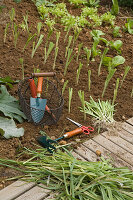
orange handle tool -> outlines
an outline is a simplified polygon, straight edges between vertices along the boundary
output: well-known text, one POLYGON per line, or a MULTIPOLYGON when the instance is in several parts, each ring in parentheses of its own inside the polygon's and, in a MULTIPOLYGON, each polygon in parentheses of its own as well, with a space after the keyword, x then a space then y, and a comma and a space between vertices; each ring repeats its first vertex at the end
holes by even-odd
POLYGON ((27 81, 29 81, 29 83, 31 94, 32 97, 35 98, 37 97, 36 86, 33 78, 31 78, 27 81))
POLYGON ((83 133, 83 130, 80 128, 78 128, 72 131, 68 132, 67 132, 61 137, 54 140, 55 141, 61 140, 61 139, 65 138, 69 138, 75 135, 77 135, 83 133))
POLYGON ((83 133, 83 130, 80 128, 78 128, 74 130, 66 133, 64 134, 64 138, 69 138, 75 135, 77 135, 83 133))
POLYGON ((42 87, 43 81, 43 77, 39 77, 38 79, 37 92, 37 97, 40 97, 42 92, 42 87))

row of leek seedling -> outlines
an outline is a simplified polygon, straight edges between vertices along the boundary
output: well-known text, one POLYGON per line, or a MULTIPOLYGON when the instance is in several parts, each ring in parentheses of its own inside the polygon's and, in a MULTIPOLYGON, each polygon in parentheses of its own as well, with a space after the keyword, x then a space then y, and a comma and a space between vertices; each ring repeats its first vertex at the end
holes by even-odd
MULTIPOLYGON (((100 41, 103 41, 106 45, 107 46, 104 50, 102 56, 101 54, 101 59, 98 70, 98 75, 100 75, 101 67, 101 66, 106 58, 109 58, 105 56, 107 53, 109 49, 108 47, 110 46, 117 50, 120 54, 121 53, 120 48, 122 46, 122 42, 119 40, 112 42, 113 41, 108 42, 105 38, 101 38, 100 36, 105 34, 101 31, 97 30, 92 30, 91 34, 94 40, 93 44, 91 49, 86 48, 88 47, 83 48, 86 55, 87 61, 87 67, 89 64, 90 58, 94 60, 95 56, 100 55, 100 50, 96 49, 100 41)), ((48 34, 46 40, 44 50, 44 64, 45 64, 50 54, 54 47, 55 45, 55 54, 54 58, 53 69, 55 69, 55 64, 58 53, 59 48, 58 45, 60 36, 60 32, 56 32, 56 44, 52 43, 54 42, 49 42, 48 46, 48 41, 50 38, 52 34, 54 29, 53 30, 54 21, 52 22, 47 20, 47 24, 49 28, 48 34)), ((25 17, 24 15, 24 20, 21 25, 21 28, 25 29, 28 33, 28 38, 26 43, 23 49, 24 52, 24 50, 32 39, 37 35, 38 38, 36 45, 34 40, 33 45, 31 56, 32 59, 34 56, 36 51, 43 41, 44 35, 40 34, 41 28, 42 28, 42 24, 40 21, 37 25, 37 34, 36 33, 32 35, 29 30, 28 23, 28 15, 26 15, 25 17)), ((72 54, 73 52, 74 45, 79 35, 80 31, 79 29, 75 29, 74 34, 74 38, 73 36, 69 36, 65 54, 66 60, 66 62, 64 71, 64 75, 65 77, 68 67, 75 55, 76 54, 72 54), (71 45, 72 43, 72 48, 70 47, 71 45)), ((107 87, 116 70, 116 66, 120 64, 123 64, 125 60, 122 56, 117 56, 112 59, 111 57, 109 60, 107 67, 108 65, 108 72, 109 72, 105 81, 104 88, 102 93, 102 97, 103 97, 107 87)), ((19 33, 18 30, 18 26, 14 23, 13 23, 15 16, 15 10, 12 8, 10 15, 11 26, 13 31, 15 49, 16 47, 17 41, 19 33)), ((76 81, 78 85, 80 73, 83 65, 80 61, 77 71, 76 81)), ((72 98, 73 88, 69 88, 69 101, 68 112, 70 113, 71 102, 72 98)), ((126 65, 124 74, 120 87, 122 87, 123 82, 128 73, 131 67, 127 66, 126 65)), ((117 94, 117 92, 119 85, 119 79, 117 79, 116 86, 113 99, 112 104, 114 104, 117 94)), ((90 92, 91 84, 91 70, 88 70, 88 89, 90 92)), ((78 63, 81 49, 83 46, 82 42, 78 46, 78 50, 76 60, 78 63)), ((82 103, 83 101, 84 101, 84 93, 83 91, 78 93, 82 103)), ((6 40, 7 30, 10 24, 9 22, 6 26, 4 36, 4 43, 6 40)), ((22 73, 24 79, 24 71, 23 58, 20 58, 20 62, 22 66, 22 73)), ((65 89, 68 82, 67 80, 64 84, 62 92, 63 95, 65 89)), ((86 116, 84 113, 84 118, 85 120, 86 116)), ((83 102, 82 104, 82 108, 83 106, 84 104, 83 102)), ((131 91, 131 97, 132 95, 133 91, 132 93, 131 91)), ((83 108, 84 112, 86 111, 83 108)))
MULTIPOLYGON (((106 101, 105 104, 103 100, 102 103, 104 105, 109 105, 107 106, 111 109, 106 110, 104 106, 102 108, 100 105, 101 102, 97 103, 90 97, 91 99, 91 103, 89 104, 86 100, 85 102, 84 91, 79 90, 78 93, 79 98, 81 102, 82 107, 81 108, 81 112, 83 112, 84 116, 84 121, 86 118, 86 113, 90 113, 93 111, 89 112, 88 109, 89 108, 90 111, 94 105, 97 105, 98 108, 98 105, 100 110, 101 108, 101 115, 105 118, 106 114, 110 116, 110 112, 114 113, 114 108, 117 95, 119 87, 119 83, 120 79, 118 78, 117 78, 115 87, 114 89, 114 93, 112 103, 110 101, 106 101), (90 105, 91 106, 87 108, 86 109, 86 105, 90 105), (113 112, 112 110, 113 108, 113 112)), ((104 88, 102 93, 102 97, 103 97, 106 89, 110 80, 114 74, 116 70, 117 69, 111 69, 105 81, 104 88)), ((68 107, 68 111, 70 114, 70 110, 72 98, 73 88, 69 88, 69 98, 68 107)), ((130 67, 128 65, 125 69, 125 73, 121 82, 120 88, 121 87, 126 76, 128 71, 129 71, 130 67)), ((89 91, 90 89, 91 79, 90 81, 91 70, 88 70, 88 87, 89 91)), ((67 84, 68 84, 68 79, 64 84, 62 91, 62 95, 63 94, 67 84)), ((113 115, 111 115, 112 119, 112 121, 110 118, 110 122, 113 122, 113 115)), ((133 90, 133 89, 132 88, 131 96, 132 98, 133 90)), ((109 122, 108 119, 106 122, 109 122)), ((91 115, 94 117, 93 115, 94 113, 91 115)), ((105 121, 105 119, 103 120, 105 121)))
MULTIPOLYGON (((87 63, 87 67, 88 65, 90 60, 90 56, 92 61, 95 59, 95 56, 100 55, 100 50, 96 49, 100 41, 103 41, 106 45, 107 46, 111 45, 110 46, 115 49, 120 53, 120 48, 122 45, 122 41, 118 40, 114 42, 112 41, 108 42, 105 38, 101 38, 100 36, 105 34, 101 31, 97 30, 94 30, 90 32, 94 40, 91 50, 86 47, 84 49, 85 54, 86 52, 87 63)), ((109 67, 107 68, 119 66, 117 65, 122 64, 126 61, 125 60, 122 56, 117 56, 112 59, 112 58, 104 56, 108 53, 109 47, 105 48, 101 57, 101 59, 98 70, 98 75, 100 75, 101 65, 105 63, 106 64, 104 65, 109 67)), ((73 37, 69 36, 68 40, 68 44, 66 48, 65 56, 66 58, 66 62, 64 71, 64 75, 66 75, 66 74, 68 67, 75 55, 71 54, 73 53, 73 48, 74 46, 72 44, 72 48, 70 48, 71 43, 73 38, 73 44, 74 44, 78 37, 79 33, 78 31, 74 34, 74 40, 73 37)), ((49 43, 48 50, 47 49, 48 41, 50 38, 53 32, 53 28, 54 22, 51 21, 47 21, 46 24, 48 25, 49 29, 45 44, 44 51, 44 64, 45 64, 50 54, 54 47, 54 43, 52 42, 49 43)), ((40 21, 37 25, 37 30, 38 40, 36 46, 34 40, 33 45, 31 56, 32 59, 37 49, 41 44, 43 41, 44 35, 41 34, 39 38, 40 31, 42 27, 42 23, 40 21)), ((19 33, 18 32, 18 27, 14 22, 14 28, 13 25, 13 21, 15 17, 15 11, 12 7, 10 14, 11 25, 13 29, 14 40, 14 42, 16 48, 16 44, 19 33)), ((28 43, 36 36, 36 33, 32 35, 29 31, 28 22, 28 15, 26 15, 25 17, 24 15, 24 20, 21 25, 22 28, 27 30, 28 34, 29 34, 28 38, 23 50, 27 47, 28 43)), ((58 45, 59 38, 60 36, 60 32, 56 32, 56 43, 54 60, 53 69, 55 69, 55 64, 58 53, 59 48, 58 45)), ((76 60, 78 61, 79 56, 81 48, 83 45, 81 42, 78 47, 78 51, 76 60)), ((7 24, 5 29, 5 33, 7 33, 7 29, 9 26, 9 24, 7 24)), ((6 38, 4 33, 4 43, 6 38)))

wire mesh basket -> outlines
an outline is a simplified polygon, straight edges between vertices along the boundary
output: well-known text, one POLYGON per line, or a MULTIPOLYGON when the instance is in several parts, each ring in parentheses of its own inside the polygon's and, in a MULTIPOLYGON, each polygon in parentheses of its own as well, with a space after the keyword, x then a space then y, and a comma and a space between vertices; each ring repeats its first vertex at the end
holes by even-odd
MULTIPOLYGON (((43 78, 42 90, 41 99, 46 99, 46 107, 43 109, 38 109, 31 106, 30 97, 31 99, 32 94, 31 89, 29 83, 29 79, 31 78, 25 78, 24 80, 20 81, 18 88, 18 94, 21 108, 25 115, 26 115, 28 122, 34 123, 36 125, 49 125, 56 124, 60 117, 61 116, 64 103, 64 100, 59 89, 57 78, 56 79, 54 75, 52 82, 51 80, 48 80, 51 78, 43 78)), ((37 84, 37 78, 34 78, 35 83, 37 84)))

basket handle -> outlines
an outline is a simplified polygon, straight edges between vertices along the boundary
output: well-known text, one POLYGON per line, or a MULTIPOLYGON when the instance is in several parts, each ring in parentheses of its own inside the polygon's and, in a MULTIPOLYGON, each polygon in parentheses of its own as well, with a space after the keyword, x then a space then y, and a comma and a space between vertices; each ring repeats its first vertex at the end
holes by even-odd
POLYGON ((53 77, 57 74, 54 72, 46 72, 44 73, 32 73, 31 76, 34 77, 53 77))

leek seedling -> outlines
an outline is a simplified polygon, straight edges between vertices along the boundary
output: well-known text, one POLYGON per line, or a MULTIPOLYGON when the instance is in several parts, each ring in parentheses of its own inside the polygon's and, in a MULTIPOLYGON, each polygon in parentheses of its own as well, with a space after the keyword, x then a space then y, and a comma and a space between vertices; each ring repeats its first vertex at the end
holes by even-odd
POLYGON ((119 86, 119 78, 117 78, 116 82, 116 86, 114 90, 114 94, 112 104, 113 106, 115 101, 116 100, 118 88, 119 86))
POLYGON ((65 58, 67 56, 68 50, 71 44, 73 36, 69 36, 67 48, 66 46, 65 58))
POLYGON ((45 50, 48 44, 48 42, 53 32, 53 29, 50 29, 47 36, 45 44, 45 50))
POLYGON ((46 57, 47 48, 48 42, 53 32, 53 29, 50 28, 46 39, 44 50, 44 54, 46 57))
POLYGON ((91 55, 91 50, 86 47, 85 46, 84 50, 86 54, 87 60, 87 67, 88 67, 91 55))
POLYGON ((48 27, 49 29, 48 34, 46 39, 45 48, 46 48, 48 44, 48 40, 49 40, 53 32, 54 28, 55 21, 53 20, 47 19, 45 23, 48 27))
POLYGON ((49 84, 48 80, 49 82, 49 77, 47 77, 46 89, 45 93, 46 97, 48 93, 49 84))
POLYGON ((74 29, 74 33, 73 46, 74 48, 74 45, 79 36, 79 35, 82 30, 83 29, 76 26, 74 29))
POLYGON ((69 33, 71 28, 72 28, 72 25, 69 25, 67 29, 67 32, 65 36, 64 41, 65 42, 69 33))
POLYGON ((69 65, 71 62, 74 56, 73 54, 71 57, 71 55, 73 51, 74 50, 69 48, 68 51, 67 59, 66 62, 64 72, 64 76, 65 76, 69 65))
POLYGON ((62 95, 63 95, 66 87, 69 81, 67 79, 64 83, 62 90, 62 95))
POLYGON ((55 69, 55 64, 58 53, 59 48, 58 45, 60 34, 60 32, 56 32, 56 41, 55 54, 54 58, 53 69, 55 69))
POLYGON ((19 60, 22 67, 22 78, 24 81, 24 67, 23 62, 23 58, 20 58, 19 60))
POLYGON ((130 66, 126 66, 125 69, 124 74, 120 87, 121 88, 123 84, 123 82, 125 79, 128 73, 131 68, 130 66))
POLYGON ((24 16, 23 16, 25 24, 25 27, 28 33, 29 33, 28 20, 28 15, 24 16))
POLYGON ((91 70, 88 70, 88 89, 90 92, 91 82, 91 78, 90 80, 91 74, 91 70))
POLYGON ((58 44, 60 36, 60 32, 56 32, 56 47, 58 47, 58 44))
POLYGON ((48 51, 47 52, 45 48, 44 51, 44 64, 45 64, 47 60, 49 55, 50 55, 51 52, 54 47, 54 43, 52 42, 49 43, 48 51))
POLYGON ((68 111, 70 114, 71 103, 73 91, 73 88, 69 88, 69 100, 68 111))
POLYGON ((38 22, 37 27, 37 36, 39 37, 42 26, 43 26, 41 22, 38 22))
POLYGON ((13 7, 10 12, 10 18, 12 26, 13 29, 13 23, 15 16, 15 9, 13 7))
POLYGON ((6 41, 7 32, 9 25, 9 23, 7 23, 4 31, 4 44, 6 41))
POLYGON ((97 46, 99 43, 100 39, 95 37, 94 40, 93 45, 91 50, 93 59, 93 61, 95 61, 95 57, 98 55, 100 55, 101 51, 99 50, 97 50, 97 46))
POLYGON ((18 27, 14 22, 14 30, 13 31, 14 41, 15 49, 16 47, 19 34, 18 27))
POLYGON ((32 35, 33 34, 29 33, 28 38, 24 47, 23 50, 24 51, 26 47, 27 47, 29 43, 36 35, 36 33, 32 35))
POLYGON ((53 66, 53 71, 55 68, 55 64, 58 53, 58 48, 59 50, 58 46, 56 47, 55 48, 55 53, 53 66))
POLYGON ((33 42, 33 45, 31 57, 32 59, 37 49, 43 41, 43 39, 44 35, 41 34, 35 47, 35 42, 33 42))
POLYGON ((110 48, 105 48, 101 57, 101 59, 98 70, 98 77, 100 74, 101 70, 101 66, 103 62, 103 60, 109 49, 110 48))
POLYGON ((77 75, 76 79, 77 83, 78 84, 80 72, 82 68, 83 65, 80 61, 79 66, 77 70, 77 75))
POLYGON ((108 85, 116 70, 117 69, 114 69, 110 68, 109 71, 109 73, 106 78, 103 91, 102 94, 102 98, 103 98, 105 91, 108 85))
POLYGON ((107 123, 105 122, 110 123, 114 122, 113 115, 114 117, 114 105, 111 104, 111 102, 107 100, 108 101, 100 101, 100 99, 98 99, 98 103, 97 101, 96 103, 90 95, 90 100, 89 102, 85 101, 85 110, 82 109, 84 108, 80 108, 80 111, 90 115, 95 119, 100 122, 107 123))
POLYGON ((83 45, 83 43, 80 43, 78 46, 78 52, 76 60, 78 63, 79 57, 79 56, 81 49, 83 45))
POLYGON ((82 108, 81 108, 84 114, 84 120, 86 120, 86 116, 85 107, 85 102, 84 95, 84 91, 79 90, 78 93, 78 95, 80 99, 82 106, 82 108))

